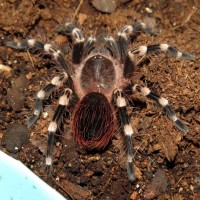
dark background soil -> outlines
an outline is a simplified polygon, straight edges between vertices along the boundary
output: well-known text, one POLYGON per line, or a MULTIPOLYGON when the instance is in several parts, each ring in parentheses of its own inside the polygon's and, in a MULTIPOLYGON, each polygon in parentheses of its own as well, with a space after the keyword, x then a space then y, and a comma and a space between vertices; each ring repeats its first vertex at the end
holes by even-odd
MULTIPOLYGON (((200 152, 199 148, 200 140, 199 132, 200 128, 200 71, 199 67, 200 45, 200 2, 196 0, 154 1, 130 1, 126 3, 122 0, 118 2, 116 10, 109 15, 96 10, 89 2, 85 0, 79 8, 79 1, 73 0, 69 1, 65 0, 48 1, 42 0, 10 0, 0 2, 0 63, 6 66, 6 70, 0 70, 0 141, 5 133, 9 133, 11 124, 25 124, 26 119, 31 115, 36 92, 40 90, 58 71, 48 59, 33 55, 28 52, 18 52, 3 46, 4 42, 8 40, 30 37, 58 44, 63 51, 67 53, 70 47, 65 38, 56 32, 61 24, 74 19, 84 31, 86 36, 95 35, 106 32, 115 36, 123 25, 130 24, 139 19, 148 20, 149 23, 156 22, 157 36, 141 34, 131 48, 144 44, 168 43, 182 51, 193 53, 196 57, 196 61, 192 62, 184 60, 179 60, 166 55, 151 56, 142 64, 141 73, 135 77, 135 82, 142 82, 155 91, 161 94, 169 100, 179 116, 188 124, 190 131, 185 135, 174 127, 170 120, 168 120, 163 111, 153 103, 135 95, 134 104, 130 106, 129 112, 135 132, 133 143, 137 181, 132 184, 127 180, 123 139, 120 128, 116 128, 116 133, 110 145, 102 152, 89 153, 77 147, 70 135, 69 120, 64 120, 64 130, 56 138, 53 169, 51 177, 47 178, 45 174, 45 154, 47 134, 47 128, 56 104, 56 98, 46 102, 43 115, 33 128, 29 129, 30 139, 26 145, 19 151, 5 146, 0 146, 3 151, 20 160, 40 177, 66 197, 74 199, 169 199, 178 200, 189 199, 200 200, 200 152)), ((24 132, 26 132, 26 127, 20 127, 24 132)))

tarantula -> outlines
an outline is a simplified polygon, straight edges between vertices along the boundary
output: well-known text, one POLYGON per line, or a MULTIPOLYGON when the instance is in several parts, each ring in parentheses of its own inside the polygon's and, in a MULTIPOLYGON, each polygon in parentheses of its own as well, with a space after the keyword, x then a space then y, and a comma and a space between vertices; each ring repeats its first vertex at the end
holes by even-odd
POLYGON ((38 40, 32 39, 27 39, 21 42, 16 42, 10 41, 6 43, 6 46, 19 50, 32 49, 43 52, 51 56, 57 66, 61 68, 62 72, 59 76, 55 76, 48 85, 47 85, 37 93, 35 106, 33 115, 27 120, 27 126, 30 127, 37 121, 43 109, 43 101, 48 98, 51 93, 59 88, 63 88, 63 92, 59 99, 58 105, 51 122, 48 127, 48 140, 46 160, 46 166, 49 171, 52 164, 52 152, 55 134, 58 130, 63 115, 66 111, 66 108, 72 106, 72 100, 75 96, 78 97, 77 104, 73 105, 72 120, 71 119, 72 134, 76 143, 86 149, 102 149, 107 146, 114 134, 117 123, 117 116, 119 116, 125 137, 127 153, 127 172, 130 182, 135 180, 133 160, 133 147, 132 140, 134 132, 127 112, 127 101, 124 94, 124 88, 129 84, 132 94, 137 92, 144 96, 157 102, 165 111, 167 116, 180 131, 188 132, 188 127, 177 117, 175 112, 169 103, 167 99, 153 92, 148 88, 132 83, 131 78, 135 69, 134 62, 134 55, 144 56, 151 53, 159 53, 161 52, 168 53, 176 57, 191 60, 195 60, 194 56, 190 54, 181 52, 169 45, 164 43, 160 44, 155 44, 147 46, 140 46, 128 51, 129 39, 136 36, 142 32, 146 32, 152 34, 152 30, 144 23, 139 21, 123 27, 118 33, 116 39, 111 36, 105 35, 101 37, 90 37, 86 40, 83 35, 82 31, 73 23, 66 23, 60 32, 71 38, 73 43, 72 60, 73 65, 71 69, 64 58, 62 52, 50 44, 46 44, 38 40), (72 83, 71 86, 64 86, 70 79, 72 83), (116 116, 116 110, 118 113, 116 116))

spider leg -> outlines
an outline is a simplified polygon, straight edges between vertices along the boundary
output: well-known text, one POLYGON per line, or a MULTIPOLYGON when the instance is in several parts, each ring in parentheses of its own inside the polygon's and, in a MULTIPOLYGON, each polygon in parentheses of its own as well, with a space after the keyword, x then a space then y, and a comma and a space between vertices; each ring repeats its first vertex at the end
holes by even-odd
POLYGON ((63 85, 63 84, 68 78, 68 77, 67 73, 64 72, 58 76, 54 77, 48 85, 47 85, 37 93, 36 97, 36 101, 34 109, 34 112, 32 116, 28 119, 27 124, 28 128, 32 126, 38 119, 42 111, 43 107, 43 103, 42 103, 44 99, 48 98, 51 93, 54 89, 59 87, 63 85))
POLYGON ((168 118, 172 121, 176 128, 185 133, 187 133, 189 130, 189 128, 177 117, 175 112, 171 106, 170 105, 168 101, 168 100, 161 96, 153 92, 148 88, 147 87, 143 87, 137 84, 136 84, 132 86, 132 91, 134 92, 136 91, 140 93, 144 96, 155 101, 161 106, 162 106, 165 111, 168 118))
POLYGON ((128 52, 128 53, 125 59, 124 70, 124 77, 126 78, 130 78, 132 75, 134 71, 134 55, 137 54, 140 56, 144 56, 148 54, 155 53, 163 53, 161 52, 167 53, 178 58, 183 59, 195 61, 195 56, 188 53, 183 53, 179 51, 173 47, 167 44, 153 44, 155 45, 144 46, 140 46, 128 52))
POLYGON ((59 124, 64 112, 65 112, 66 108, 69 104, 70 100, 72 96, 72 90, 68 88, 66 88, 64 94, 59 98, 59 102, 58 105, 51 122, 50 123, 48 127, 48 137, 47 146, 46 163, 46 170, 48 174, 50 173, 52 162, 52 154, 53 150, 54 136, 58 128, 59 124))
POLYGON ((118 33, 118 39, 117 41, 119 48, 122 62, 124 62, 128 53, 128 42, 130 37, 136 36, 141 33, 144 32, 148 33, 149 34, 155 34, 155 32, 149 28, 146 24, 140 21, 139 21, 137 22, 136 22, 131 25, 124 26, 118 33))
POLYGON ((46 44, 38 40, 32 39, 27 39, 21 42, 8 41, 5 45, 14 49, 21 50, 29 49, 33 49, 37 51, 43 51, 53 57, 53 58, 57 64, 67 72, 68 72, 69 67, 64 58, 63 55, 60 50, 58 50, 50 44, 46 44))
POLYGON ((124 64, 124 69, 123 74, 124 78, 131 78, 133 76, 133 72, 135 71, 134 59, 134 55, 128 52, 128 53, 125 59, 124 64))
POLYGON ((72 39, 74 44, 73 45, 72 60, 74 64, 79 64, 81 61, 83 55, 84 49, 84 45, 85 39, 81 30, 73 23, 66 23, 61 29, 59 32, 63 33, 65 35, 69 35, 72 39))
POLYGON ((144 56, 151 53, 158 53, 162 52, 167 53, 178 58, 189 60, 195 60, 195 56, 188 53, 183 53, 179 51, 173 47, 167 44, 163 44, 165 43, 161 44, 155 44, 147 46, 140 46, 134 49, 129 52, 131 54, 138 54, 140 56, 144 56))
POLYGON ((117 42, 119 51, 120 52, 121 62, 124 63, 124 70, 123 74, 125 78, 130 78, 132 75, 134 71, 134 60, 133 56, 135 56, 130 52, 128 52, 128 46, 129 38, 132 37, 136 36, 141 33, 144 32, 151 34, 155 34, 146 24, 140 21, 138 21, 131 25, 124 26, 118 33, 118 38, 117 42))
POLYGON ((134 181, 135 179, 134 169, 133 162, 133 146, 132 142, 133 132, 134 134, 133 129, 130 123, 130 120, 127 112, 126 105, 126 99, 125 99, 121 89, 118 89, 114 91, 114 101, 118 109, 121 121, 123 127, 123 131, 125 135, 126 139, 127 155, 127 171, 128 177, 130 181, 134 181))

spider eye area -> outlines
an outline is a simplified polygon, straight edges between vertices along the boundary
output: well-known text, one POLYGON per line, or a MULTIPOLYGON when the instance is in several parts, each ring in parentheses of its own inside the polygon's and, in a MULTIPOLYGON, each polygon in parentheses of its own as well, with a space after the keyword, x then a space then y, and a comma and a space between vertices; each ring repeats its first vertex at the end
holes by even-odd
POLYGON ((102 149, 106 147, 114 134, 115 126, 115 117, 114 113, 113 108, 105 96, 101 93, 95 92, 91 92, 86 95, 77 105, 74 110, 73 115, 73 123, 72 127, 73 127, 72 133, 73 131, 73 136, 76 142, 84 148, 89 150, 94 149, 102 149))

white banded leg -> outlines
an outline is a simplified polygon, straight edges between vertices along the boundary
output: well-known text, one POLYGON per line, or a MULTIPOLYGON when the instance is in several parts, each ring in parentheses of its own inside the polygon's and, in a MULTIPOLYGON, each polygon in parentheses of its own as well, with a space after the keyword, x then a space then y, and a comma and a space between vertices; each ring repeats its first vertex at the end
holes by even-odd
POLYGON ((134 55, 128 52, 128 38, 132 31, 133 31, 133 27, 131 25, 129 26, 125 26, 118 34, 118 39, 117 43, 118 43, 119 54, 121 58, 121 62, 124 63, 124 70, 123 75, 125 78, 129 78, 133 75, 134 69, 134 63, 133 59, 134 55))
POLYGON ((53 150, 54 136, 57 130, 62 117, 64 112, 65 112, 67 106, 69 105, 71 97, 72 97, 72 90, 68 88, 67 88, 64 93, 59 99, 58 105, 51 122, 50 123, 48 127, 48 137, 47 146, 46 163, 46 168, 48 175, 50 172, 50 171, 52 164, 52 154, 53 150))
POLYGON ((157 53, 162 52, 167 53, 178 58, 189 60, 195 60, 195 56, 188 53, 183 53, 179 51, 173 47, 167 44, 163 44, 165 43, 161 44, 155 44, 147 46, 140 46, 130 51, 131 54, 138 54, 140 56, 144 56, 151 53, 157 53))
POLYGON ((165 111, 168 118, 172 121, 176 128, 177 128, 185 133, 187 133, 189 130, 189 128, 177 117, 175 112, 171 106, 170 105, 168 101, 168 100, 161 96, 153 92, 148 88, 146 87, 142 87, 137 84, 132 87, 132 91, 134 92, 136 91, 140 93, 144 96, 155 101, 161 106, 162 106, 165 111))
POLYGON ((126 99, 125 99, 121 89, 118 89, 114 91, 114 101, 118 109, 121 121, 123 128, 124 133, 126 138, 127 158, 127 171, 128 177, 130 181, 134 181, 135 179, 134 169, 133 162, 133 143, 132 145, 133 130, 132 126, 131 126, 129 117, 127 113, 126 104, 126 99))
POLYGON ((66 23, 61 29, 59 32, 64 33, 62 34, 69 35, 72 39, 74 44, 73 45, 72 59, 73 63, 78 64, 80 63, 83 55, 84 45, 85 39, 81 30, 73 23, 66 23))
POLYGON ((122 63, 123 62, 124 62, 128 52, 127 50, 128 48, 128 41, 131 35, 132 36, 136 36, 140 33, 145 32, 149 34, 155 34, 155 32, 149 28, 146 24, 140 21, 138 21, 131 25, 124 26, 118 33, 118 44, 121 56, 122 63))
POLYGON ((124 67, 123 76, 126 78, 130 78, 132 77, 135 70, 134 59, 134 55, 129 52, 128 53, 125 59, 124 63, 124 67))
POLYGON ((67 81, 68 77, 67 73, 64 72, 58 76, 54 77, 48 85, 47 85, 37 93, 36 98, 36 102, 34 108, 34 112, 32 116, 28 119, 27 124, 28 128, 32 126, 38 119, 42 111, 43 107, 43 103, 42 103, 44 99, 48 98, 51 93, 53 90, 54 89, 59 87, 63 85, 63 83, 67 81))
POLYGON ((149 34, 154 34, 156 33, 152 31, 154 30, 152 30, 144 23, 140 21, 136 22, 131 25, 127 25, 122 28, 118 33, 118 37, 122 37, 123 38, 127 41, 128 41, 129 37, 133 35, 137 35, 138 33, 147 32, 149 34))
POLYGON ((29 49, 33 49, 37 51, 45 52, 45 53, 50 55, 54 59, 57 64, 67 72, 69 68, 68 65, 65 60, 63 55, 60 50, 58 50, 50 44, 44 44, 43 42, 33 39, 27 39, 21 42, 8 41, 5 45, 14 49, 22 50, 29 49))

